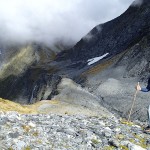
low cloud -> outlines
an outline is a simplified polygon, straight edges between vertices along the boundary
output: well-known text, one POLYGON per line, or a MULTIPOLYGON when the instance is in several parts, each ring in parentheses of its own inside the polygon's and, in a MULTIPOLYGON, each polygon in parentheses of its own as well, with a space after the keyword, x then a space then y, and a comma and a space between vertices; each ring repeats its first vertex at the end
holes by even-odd
POLYGON ((52 45, 56 42, 60 41, 64 43, 72 42, 74 43, 81 39, 85 35, 95 26, 98 24, 103 23, 112 19, 118 16, 126 10, 133 1, 134 0, 112 0, 114 1, 106 0, 104 1, 102 0, 46 0, 0 0, 0 39, 1 43, 19 43, 36 42, 40 42, 48 45, 52 45))
POLYGON ((135 0, 132 4, 132 6, 138 6, 142 5, 143 1, 144 0, 135 0))

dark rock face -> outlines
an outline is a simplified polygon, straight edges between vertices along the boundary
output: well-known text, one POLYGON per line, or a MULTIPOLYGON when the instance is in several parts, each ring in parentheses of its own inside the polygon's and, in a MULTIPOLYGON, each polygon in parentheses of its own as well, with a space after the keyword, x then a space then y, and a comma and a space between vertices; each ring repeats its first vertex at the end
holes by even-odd
POLYGON ((52 95, 56 95, 57 93, 57 84, 60 82, 61 78, 60 76, 53 74, 52 75, 48 74, 48 72, 42 69, 28 69, 25 73, 20 76, 16 77, 17 76, 10 76, 7 78, 3 80, 0 80, 0 96, 6 99, 16 100, 21 103, 30 103, 28 104, 34 103, 37 101, 47 99, 51 99, 52 95))
POLYGON ((150 75, 150 32, 148 32, 146 36, 145 36, 136 44, 129 49, 124 55, 115 65, 116 67, 119 66, 126 66, 126 72, 124 73, 124 77, 140 77, 140 80, 146 80, 147 83, 147 80, 150 75))
POLYGON ((150 3, 148 0, 144 0, 142 5, 140 6, 130 6, 127 11, 120 16, 113 20, 103 24, 99 25, 90 31, 87 36, 81 39, 76 45, 76 46, 69 50, 63 52, 58 55, 57 60, 61 60, 70 59, 73 61, 80 61, 87 60, 94 57, 100 56, 106 53, 109 53, 109 56, 115 55, 125 50, 130 47, 136 43, 144 36, 149 32, 150 32, 150 19, 147 18, 150 18, 150 3))
MULTIPOLYGON (((22 103, 33 103, 44 98, 47 98, 45 99, 52 97, 51 96, 50 92, 55 93, 55 87, 54 82, 58 82, 57 81, 59 77, 55 74, 56 69, 45 65, 43 64, 47 64, 52 61, 55 56, 54 52, 49 48, 45 46, 41 45, 33 44, 31 45, 14 47, 15 54, 8 53, 9 56, 3 66, 1 66, 0 79, 0 97, 7 99, 13 100, 22 103), (46 96, 45 94, 46 91, 46 96)), ((6 57, 5 56, 2 52, 4 58, 6 57)), ((6 52, 10 52, 7 49, 6 52)))

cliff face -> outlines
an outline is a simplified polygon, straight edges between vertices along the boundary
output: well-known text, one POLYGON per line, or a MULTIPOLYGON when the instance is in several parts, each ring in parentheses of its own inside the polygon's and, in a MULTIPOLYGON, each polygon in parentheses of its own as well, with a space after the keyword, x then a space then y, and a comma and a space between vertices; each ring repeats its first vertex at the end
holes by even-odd
POLYGON ((16 100, 22 103, 29 103, 31 98, 32 98, 32 93, 33 91, 37 91, 37 87, 39 89, 43 87, 41 86, 46 86, 45 82, 49 80, 49 76, 44 76, 44 75, 41 77, 42 74, 44 74, 46 69, 50 72, 53 71, 54 73, 54 69, 44 65, 45 64, 52 61, 55 57, 55 52, 46 46, 34 44, 30 44, 26 45, 23 45, 11 47, 4 48, 3 51, 4 53, 1 54, 2 58, 0 76, 0 96, 4 98, 8 98, 14 100, 16 100), (36 85, 37 83, 38 87, 34 85, 36 85))

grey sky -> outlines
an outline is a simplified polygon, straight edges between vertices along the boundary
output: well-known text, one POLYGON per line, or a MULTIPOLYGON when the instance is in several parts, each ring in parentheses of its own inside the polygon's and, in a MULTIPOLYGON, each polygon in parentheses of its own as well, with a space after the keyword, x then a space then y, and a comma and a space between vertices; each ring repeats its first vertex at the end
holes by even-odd
POLYGON ((133 1, 134 0, 0 0, 0 39, 8 43, 11 42, 19 42, 23 43, 25 42, 34 41, 43 42, 50 45, 54 43, 55 41, 60 40, 68 41, 72 40, 76 42, 82 38, 86 34, 95 26, 98 24, 103 23, 112 19, 118 16, 126 10, 133 1))

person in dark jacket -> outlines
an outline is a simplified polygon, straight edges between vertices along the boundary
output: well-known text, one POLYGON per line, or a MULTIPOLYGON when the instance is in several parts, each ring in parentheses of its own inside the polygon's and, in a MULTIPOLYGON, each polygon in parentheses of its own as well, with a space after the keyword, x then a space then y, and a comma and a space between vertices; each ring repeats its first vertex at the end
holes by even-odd
MULTIPOLYGON (((149 92, 150 90, 150 77, 148 80, 148 83, 146 87, 141 87, 139 83, 138 81, 138 84, 136 87, 136 90, 144 92, 149 92)), ((146 132, 150 132, 150 106, 149 104, 148 113, 148 125, 145 129, 146 132)))

